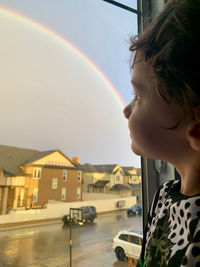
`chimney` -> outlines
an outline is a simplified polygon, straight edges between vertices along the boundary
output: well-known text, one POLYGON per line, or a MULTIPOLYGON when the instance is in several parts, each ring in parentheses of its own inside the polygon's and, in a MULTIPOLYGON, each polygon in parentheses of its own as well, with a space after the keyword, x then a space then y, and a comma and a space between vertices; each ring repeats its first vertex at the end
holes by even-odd
POLYGON ((73 161, 76 163, 80 164, 80 157, 73 157, 72 160, 73 161))

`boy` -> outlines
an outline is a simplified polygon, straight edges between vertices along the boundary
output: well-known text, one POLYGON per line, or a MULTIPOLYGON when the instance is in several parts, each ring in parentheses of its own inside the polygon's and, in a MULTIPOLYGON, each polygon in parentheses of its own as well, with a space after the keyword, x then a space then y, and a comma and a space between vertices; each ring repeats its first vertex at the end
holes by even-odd
POLYGON ((142 252, 137 266, 159 267, 170 266, 176 267, 181 266, 200 266, 200 0, 170 0, 164 10, 143 33, 138 39, 132 39, 130 50, 136 53, 132 66, 132 82, 135 93, 134 99, 124 110, 124 114, 128 121, 132 143, 132 149, 134 153, 150 158, 163 160, 172 163, 181 176, 181 180, 170 181, 161 186, 155 194, 148 217, 148 221, 143 241, 142 252))

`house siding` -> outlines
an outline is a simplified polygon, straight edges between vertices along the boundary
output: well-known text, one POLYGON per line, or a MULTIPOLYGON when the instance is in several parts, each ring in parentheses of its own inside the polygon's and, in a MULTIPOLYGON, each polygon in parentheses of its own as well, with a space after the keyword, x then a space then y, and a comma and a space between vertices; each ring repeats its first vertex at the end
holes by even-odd
MULTIPOLYGON (((63 178, 63 169, 47 168, 43 167, 42 174, 40 180, 39 178, 38 193, 38 201, 35 205, 44 205, 50 200, 58 201, 69 202, 77 201, 77 188, 80 187, 82 192, 82 182, 78 180, 78 169, 72 170, 67 169, 67 181, 63 181, 62 176, 63 178), (55 189, 52 188, 52 182, 53 178, 57 178, 57 188, 55 189), (62 201, 62 188, 66 188, 66 199, 62 201)), ((81 193, 81 197, 80 200, 82 200, 82 195, 81 193)))

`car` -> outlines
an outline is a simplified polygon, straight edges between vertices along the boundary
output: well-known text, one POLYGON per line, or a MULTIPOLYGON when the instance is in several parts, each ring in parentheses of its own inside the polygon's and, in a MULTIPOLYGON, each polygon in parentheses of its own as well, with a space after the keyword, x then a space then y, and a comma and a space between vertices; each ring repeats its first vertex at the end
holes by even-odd
POLYGON ((133 230, 120 230, 117 235, 113 238, 113 242, 112 246, 118 260, 120 261, 124 261, 127 257, 132 259, 134 262, 134 260, 138 260, 140 256, 142 245, 142 240, 143 238, 141 233, 138 233, 133 230))
POLYGON ((83 220, 93 222, 94 220, 97 216, 96 207, 94 206, 84 206, 79 208, 83 211, 82 212, 83 220))
POLYGON ((127 210, 127 216, 134 215, 140 215, 142 212, 142 204, 137 204, 133 206, 127 210))
MULTIPOLYGON (((82 218, 83 222, 87 222, 88 221, 93 222, 94 220, 97 216, 96 207, 94 206, 83 206, 79 208, 82 212, 82 218)), ((62 218, 63 223, 65 224, 69 224, 70 222, 70 215, 68 214, 69 215, 64 215, 62 218)), ((73 221, 72 221, 72 223, 77 223, 73 221)))

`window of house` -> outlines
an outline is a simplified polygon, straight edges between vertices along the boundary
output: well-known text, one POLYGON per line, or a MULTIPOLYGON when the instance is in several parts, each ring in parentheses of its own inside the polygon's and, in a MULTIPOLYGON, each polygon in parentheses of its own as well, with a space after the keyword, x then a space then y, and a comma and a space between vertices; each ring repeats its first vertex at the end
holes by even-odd
POLYGON ((37 202, 38 200, 38 188, 34 188, 33 195, 33 202, 37 202))
POLYGON ((80 183, 81 179, 81 171, 78 171, 78 180, 80 183))
POLYGON ((65 183, 67 180, 67 170, 63 170, 63 175, 62 179, 65 183))
POLYGON ((52 181, 52 189, 57 189, 57 186, 58 178, 53 178, 52 181))
POLYGON ((117 175, 116 178, 116 182, 119 182, 120 180, 120 175, 117 175))
POLYGON ((137 180, 137 176, 133 176, 133 180, 136 181, 137 180))
POLYGON ((77 198, 78 200, 81 199, 81 188, 79 186, 77 189, 77 198))
POLYGON ((34 178, 38 178, 37 179, 41 178, 41 169, 39 168, 35 168, 34 171, 34 178))
POLYGON ((61 195, 61 200, 66 200, 66 188, 62 188, 61 195))

